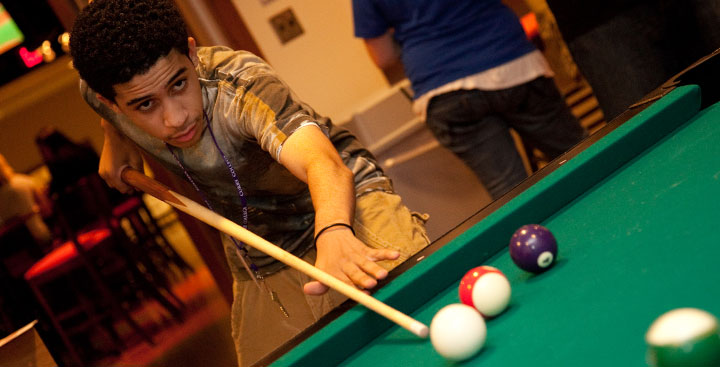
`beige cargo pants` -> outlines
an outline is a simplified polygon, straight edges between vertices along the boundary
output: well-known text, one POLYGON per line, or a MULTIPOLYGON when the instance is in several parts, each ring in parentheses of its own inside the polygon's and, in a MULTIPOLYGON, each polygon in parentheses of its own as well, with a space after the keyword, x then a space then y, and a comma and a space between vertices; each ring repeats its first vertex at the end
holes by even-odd
MULTIPOLYGON (((325 314, 346 300, 345 296, 331 290, 325 296, 307 296, 302 292, 303 285, 313 279, 289 267, 285 268, 265 278, 265 283, 278 294, 290 317, 285 317, 276 303, 271 300, 267 292, 260 289, 251 281, 243 280, 244 275, 234 274, 234 300, 231 311, 232 333, 240 367, 248 367, 312 324, 325 314)), ((398 251, 402 254, 398 260, 379 262, 383 267, 390 270, 429 244, 424 225, 428 216, 412 212, 404 205, 398 195, 380 191, 373 191, 358 197, 356 201, 356 212, 353 226, 357 237, 369 246, 376 248, 390 248, 398 251)), ((316 253, 313 248, 302 259, 314 265, 316 253)), ((238 267, 230 267, 239 271, 238 267)))

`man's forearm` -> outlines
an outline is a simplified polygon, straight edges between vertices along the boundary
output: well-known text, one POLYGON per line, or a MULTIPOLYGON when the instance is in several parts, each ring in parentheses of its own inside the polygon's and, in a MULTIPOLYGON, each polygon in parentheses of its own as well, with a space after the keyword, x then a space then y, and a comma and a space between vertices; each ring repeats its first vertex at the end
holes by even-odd
POLYGON ((315 220, 315 233, 326 226, 333 223, 343 223, 352 225, 353 221, 355 205, 355 195, 352 172, 340 162, 340 163, 330 161, 311 166, 308 170, 308 184, 316 213, 315 220))
POLYGON ((143 171, 143 161, 142 156, 137 145, 125 136, 106 120, 102 118, 101 122, 104 132, 104 141, 98 171, 109 186, 117 189, 122 192, 128 192, 133 189, 124 183, 121 178, 121 172, 124 167, 128 167, 143 171))

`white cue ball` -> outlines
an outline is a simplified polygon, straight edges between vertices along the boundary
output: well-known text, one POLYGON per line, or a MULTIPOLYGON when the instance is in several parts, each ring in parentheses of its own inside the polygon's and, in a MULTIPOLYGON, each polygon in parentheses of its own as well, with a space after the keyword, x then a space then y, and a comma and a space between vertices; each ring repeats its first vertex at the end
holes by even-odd
POLYGON ((441 355, 447 359, 454 361, 460 361, 469 358, 478 352, 484 345, 487 333, 486 325, 484 320, 480 313, 474 308, 464 304, 459 303, 448 305, 439 310, 433 318, 430 327, 430 336, 431 342, 435 350, 441 355))
POLYGON ((475 283, 472 293, 472 298, 475 308, 487 317, 492 317, 497 315, 504 311, 510 301, 511 295, 511 287, 509 282, 504 275, 494 272, 489 272, 479 277, 475 283))

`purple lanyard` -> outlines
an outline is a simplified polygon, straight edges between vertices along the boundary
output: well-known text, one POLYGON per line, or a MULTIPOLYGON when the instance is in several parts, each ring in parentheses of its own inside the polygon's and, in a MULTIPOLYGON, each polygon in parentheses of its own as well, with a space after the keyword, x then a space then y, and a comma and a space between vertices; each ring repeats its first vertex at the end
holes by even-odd
MULTIPOLYGON (((213 141, 229 170, 239 196, 242 208, 242 225, 246 230, 248 226, 248 209, 247 200, 235 171, 232 165, 220 147, 211 128, 208 116, 204 113, 204 118, 213 141)), ((210 210, 215 211, 207 197, 192 178, 188 171, 174 151, 171 145, 165 143, 166 146, 183 171, 185 176, 202 198, 206 205, 210 210)), ((237 249, 245 256, 247 256, 248 251, 245 245, 241 242, 230 236, 237 249)), ((253 263, 251 261, 249 265, 253 272, 257 272, 259 268, 253 263)))
MULTIPOLYGON (((289 314, 281 302, 276 292, 271 289, 264 281, 264 277, 258 273, 258 268, 250 259, 248 255, 248 250, 244 244, 233 237, 229 236, 236 248, 240 253, 240 260, 250 275, 253 281, 260 289, 264 289, 269 295, 271 300, 277 304, 280 310, 285 317, 289 317, 289 314)), ((247 229, 248 221, 248 209, 247 200, 235 171, 232 165, 220 147, 215 137, 207 114, 203 110, 204 114, 204 118, 213 141, 227 166, 235 185, 242 207, 242 226, 247 229)), ((185 176, 199 194, 200 194, 206 205, 210 210, 214 211, 206 195, 202 192, 170 145, 165 143, 166 146, 183 171, 185 176)))

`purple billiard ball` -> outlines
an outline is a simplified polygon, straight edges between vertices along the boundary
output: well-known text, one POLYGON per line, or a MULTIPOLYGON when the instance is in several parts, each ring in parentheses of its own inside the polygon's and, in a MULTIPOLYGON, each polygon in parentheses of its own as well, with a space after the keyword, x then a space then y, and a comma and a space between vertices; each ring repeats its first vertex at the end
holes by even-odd
POLYGON ((550 231, 546 228, 540 225, 534 224, 529 224, 523 226, 516 230, 511 239, 509 245, 510 256, 515 264, 522 269, 534 273, 540 273, 550 268, 554 263, 557 256, 557 245, 556 240, 550 231))

